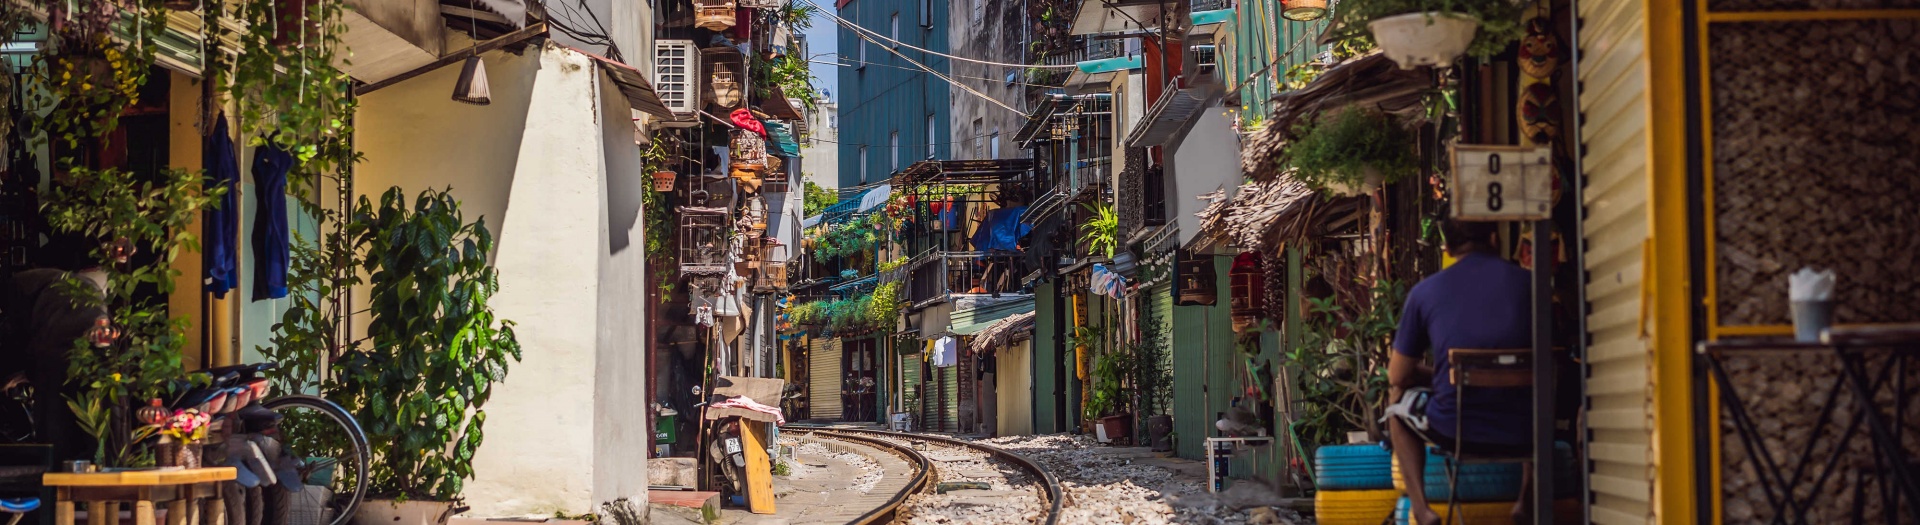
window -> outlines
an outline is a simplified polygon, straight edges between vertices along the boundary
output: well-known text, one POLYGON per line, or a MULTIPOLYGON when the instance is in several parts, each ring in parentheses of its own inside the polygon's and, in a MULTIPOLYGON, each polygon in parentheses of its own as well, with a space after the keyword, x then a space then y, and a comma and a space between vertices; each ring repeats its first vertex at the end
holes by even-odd
POLYGON ((900 169, 899 162, 899 133, 896 131, 890 133, 889 139, 890 159, 890 172, 896 172, 900 169))
POLYGON ((981 159, 985 158, 984 128, 983 119, 977 118, 973 121, 972 129, 972 158, 977 159, 981 159))
POLYGON ((985 10, 985 0, 972 0, 972 21, 977 25, 983 21, 985 10))
POLYGON ((927 146, 926 151, 929 160, 937 156, 937 146, 939 143, 936 125, 936 120, 934 115, 930 114, 926 118, 926 122, 927 138, 926 142, 927 146))
POLYGON ((932 22, 933 4, 931 0, 920 0, 920 25, 924 28, 931 28, 933 24, 932 22))
POLYGON ((899 28, 900 18, 897 12, 891 16, 889 38, 893 40, 889 44, 897 48, 899 44, 899 28))
POLYGON ((857 49, 857 55, 858 59, 855 68, 858 71, 863 71, 867 63, 866 48, 864 39, 855 39, 854 44, 857 49))
POLYGON ((860 176, 860 183, 864 184, 868 179, 868 169, 869 151, 867 146, 860 146, 858 152, 858 159, 859 167, 858 172, 860 176))
POLYGON ((1000 131, 997 126, 989 137, 990 152, 991 156, 988 158, 996 159, 1000 158, 1000 131))

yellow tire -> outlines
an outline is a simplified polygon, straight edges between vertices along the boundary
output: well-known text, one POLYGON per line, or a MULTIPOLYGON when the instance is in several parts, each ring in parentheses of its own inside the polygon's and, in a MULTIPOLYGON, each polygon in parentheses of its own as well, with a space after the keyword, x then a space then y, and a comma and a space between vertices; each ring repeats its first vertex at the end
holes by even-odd
POLYGON ((1359 491, 1317 491, 1315 498, 1315 517, 1318 524, 1325 525, 1378 525, 1391 516, 1395 505, 1401 496, 1400 491, 1390 490, 1363 490, 1359 491))
MULTIPOLYGON (((1480 502, 1474 503, 1444 504, 1430 503, 1433 509, 1443 517, 1443 523, 1463 523, 1467 525, 1507 525, 1512 523, 1511 513, 1515 502, 1480 502), (1452 519, 1451 512, 1455 512, 1456 507, 1461 514, 1461 522, 1444 521, 1452 519)), ((1556 499, 1552 512, 1554 516, 1554 524, 1575 524, 1584 523, 1584 514, 1580 500, 1573 498, 1556 499)), ((1396 512, 1394 523, 1402 525, 1408 524, 1409 518, 1402 512, 1396 512)))

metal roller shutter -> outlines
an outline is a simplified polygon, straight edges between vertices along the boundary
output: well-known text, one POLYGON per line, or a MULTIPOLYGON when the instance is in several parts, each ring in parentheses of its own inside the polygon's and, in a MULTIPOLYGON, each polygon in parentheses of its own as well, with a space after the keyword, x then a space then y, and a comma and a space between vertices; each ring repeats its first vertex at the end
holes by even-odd
POLYGON ((809 398, 812 419, 835 420, 842 418, 842 341, 837 338, 813 338, 809 348, 809 398))

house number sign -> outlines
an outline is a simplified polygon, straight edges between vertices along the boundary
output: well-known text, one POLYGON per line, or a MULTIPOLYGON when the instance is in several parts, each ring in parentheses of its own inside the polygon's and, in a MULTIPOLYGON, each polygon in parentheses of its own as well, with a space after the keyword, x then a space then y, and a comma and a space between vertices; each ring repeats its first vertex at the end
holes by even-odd
POLYGON ((1452 157, 1453 193, 1451 214, 1454 219, 1480 221, 1546 220, 1550 215, 1554 172, 1549 148, 1526 146, 1463 145, 1454 145, 1452 157))

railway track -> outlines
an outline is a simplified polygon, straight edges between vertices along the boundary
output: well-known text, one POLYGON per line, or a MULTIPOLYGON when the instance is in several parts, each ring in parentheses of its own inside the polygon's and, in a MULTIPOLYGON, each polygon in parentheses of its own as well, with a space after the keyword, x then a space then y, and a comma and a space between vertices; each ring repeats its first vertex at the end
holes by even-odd
POLYGON ((850 522, 855 524, 890 523, 1017 523, 1055 525, 1062 500, 1060 483, 1052 474, 1027 457, 988 445, 942 437, 874 430, 789 427, 784 431, 858 443, 899 456, 916 470, 910 481, 878 507, 850 522), (954 491, 939 490, 944 485, 954 491))

